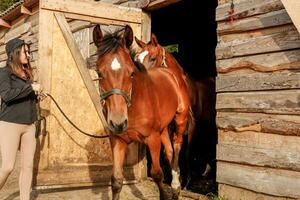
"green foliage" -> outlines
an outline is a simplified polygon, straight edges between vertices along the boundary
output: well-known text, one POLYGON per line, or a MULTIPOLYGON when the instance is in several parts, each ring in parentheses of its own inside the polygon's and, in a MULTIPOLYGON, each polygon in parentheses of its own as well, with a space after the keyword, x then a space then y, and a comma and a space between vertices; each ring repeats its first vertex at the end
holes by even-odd
POLYGON ((15 3, 21 1, 19 0, 0 0, 0 13, 4 11, 8 8, 15 3))
POLYGON ((173 45, 164 46, 165 50, 169 52, 170 53, 172 53, 177 52, 178 54, 179 50, 179 45, 177 44, 171 44, 173 45))

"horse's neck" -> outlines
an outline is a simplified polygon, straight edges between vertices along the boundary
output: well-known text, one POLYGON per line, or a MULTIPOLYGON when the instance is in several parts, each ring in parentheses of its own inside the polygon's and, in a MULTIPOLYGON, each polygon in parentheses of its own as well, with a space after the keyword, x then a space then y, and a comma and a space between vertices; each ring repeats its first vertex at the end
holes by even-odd
MULTIPOLYGON (((183 69, 177 61, 169 52, 165 51, 165 58, 167 66, 168 67, 172 70, 176 70, 179 73, 184 73, 183 69)), ((162 46, 161 48, 163 48, 162 46)))

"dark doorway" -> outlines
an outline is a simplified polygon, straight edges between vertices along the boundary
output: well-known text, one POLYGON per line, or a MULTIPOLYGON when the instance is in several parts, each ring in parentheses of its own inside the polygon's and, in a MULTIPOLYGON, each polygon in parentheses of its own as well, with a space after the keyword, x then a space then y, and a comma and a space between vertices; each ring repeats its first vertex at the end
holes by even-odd
MULTIPOLYGON (((216 192, 216 155, 217 133, 215 118, 215 101, 216 97, 215 90, 216 65, 215 50, 217 39, 215 15, 215 10, 217 6, 217 0, 202 1, 192 0, 183 0, 178 3, 166 7, 152 12, 152 32, 156 35, 159 42, 162 46, 174 45, 178 46, 178 51, 172 53, 193 81, 200 83, 200 87, 204 86, 203 101, 203 109, 202 114, 197 113, 195 133, 189 148, 190 155, 187 159, 185 153, 187 149, 186 140, 183 147, 181 159, 181 171, 183 176, 187 178, 187 168, 186 163, 190 163, 190 170, 192 179, 186 189, 205 194, 216 192), (211 168, 210 172, 204 176, 203 174, 207 167, 207 163, 211 168)), ((184 184, 188 181, 185 179, 184 184)))

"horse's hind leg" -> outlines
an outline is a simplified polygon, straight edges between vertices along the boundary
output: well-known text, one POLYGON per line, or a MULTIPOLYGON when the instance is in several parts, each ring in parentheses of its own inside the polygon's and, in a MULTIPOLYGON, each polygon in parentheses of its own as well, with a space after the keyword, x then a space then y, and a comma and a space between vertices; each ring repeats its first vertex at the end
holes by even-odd
POLYGON ((160 165, 160 155, 161 143, 161 139, 159 134, 151 134, 147 139, 147 144, 149 148, 151 156, 152 161, 151 174, 152 177, 155 182, 159 188, 160 194, 160 200, 171 200, 179 198, 177 197, 174 198, 173 195, 172 190, 167 191, 167 185, 164 185, 163 182, 164 177, 162 169, 160 165))
POLYGON ((119 196, 123 185, 123 165, 125 156, 126 148, 127 144, 123 141, 117 138, 113 137, 111 137, 110 140, 112 150, 113 162, 113 167, 111 179, 112 188, 113 200, 119 200, 119 196))

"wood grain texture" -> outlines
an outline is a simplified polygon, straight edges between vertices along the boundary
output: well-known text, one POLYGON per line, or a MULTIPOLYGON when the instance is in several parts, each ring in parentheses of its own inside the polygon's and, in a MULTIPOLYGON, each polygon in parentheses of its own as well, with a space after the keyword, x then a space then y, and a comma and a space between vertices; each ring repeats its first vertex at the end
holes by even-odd
POLYGON ((227 93, 223 93, 217 94, 216 110, 221 111, 250 112, 257 112, 268 113, 283 114, 300 115, 300 90, 284 90, 282 91, 275 91, 253 92, 249 92, 227 93))
POLYGON ((260 193, 255 192, 241 188, 236 187, 225 184, 219 184, 218 190, 218 194, 222 197, 226 199, 235 200, 239 200, 243 199, 248 200, 296 200, 295 198, 281 197, 277 197, 260 193))
POLYGON ((63 12, 68 13, 73 13, 88 16, 94 17, 98 17, 106 19, 122 21, 134 23, 141 23, 141 13, 142 13, 141 9, 124 7, 110 4, 92 1, 82 1, 70 0, 66 1, 56 0, 43 0, 40 4, 41 8, 50 10, 63 12))
POLYGON ((297 50, 292 50, 273 53, 269 53, 265 54, 250 56, 246 56, 234 58, 221 60, 216 61, 217 66, 217 70, 219 74, 230 73, 234 74, 242 70, 250 70, 254 72, 272 72, 286 70, 296 69, 300 69, 300 49, 295 49, 297 50))
POLYGON ((217 161, 222 161, 252 165, 264 167, 287 169, 300 172, 300 146, 298 145, 300 141, 300 136, 291 136, 270 134, 259 132, 248 131, 240 132, 227 131, 219 130, 218 134, 217 157, 217 161))
POLYGON ((275 115, 255 113, 243 113, 221 112, 217 113, 216 121, 218 128, 225 131, 233 131, 237 132, 248 131, 254 131, 267 133, 271 133, 283 135, 289 135, 300 136, 300 115, 275 115))
POLYGON ((222 162, 217 162, 217 182, 251 190, 257 192, 277 196, 295 198, 300 198, 300 172, 291 171, 287 170, 275 169, 260 167, 254 167, 237 164, 228 163, 222 162))
POLYGON ((216 79, 216 92, 226 92, 249 91, 273 90, 284 89, 300 89, 300 71, 294 70, 287 71, 268 73, 254 73, 242 74, 224 75, 220 74, 216 79))
MULTIPOLYGON (((234 2, 235 15, 237 19, 238 19, 252 16, 266 13, 278 10, 283 9, 283 6, 280 0, 238 0, 234 2)), ((220 0, 219 1, 219 5, 216 10, 216 19, 217 21, 221 21, 228 20, 231 3, 233 1, 226 0, 222 0, 220 3, 220 0)))
POLYGON ((222 43, 218 43, 216 50, 216 55, 217 59, 222 59, 231 58, 240 56, 259 54, 265 53, 276 52, 280 51, 300 48, 300 35, 295 27, 291 26, 290 30, 283 31, 276 33, 241 40, 237 39, 231 42, 222 43))
POLYGON ((276 11, 260 15, 246 18, 238 20, 234 23, 230 22, 222 22, 218 23, 218 33, 222 35, 225 34, 236 33, 259 29, 263 28, 267 28, 286 24, 290 24, 292 22, 288 14, 285 9, 284 9, 276 11))

